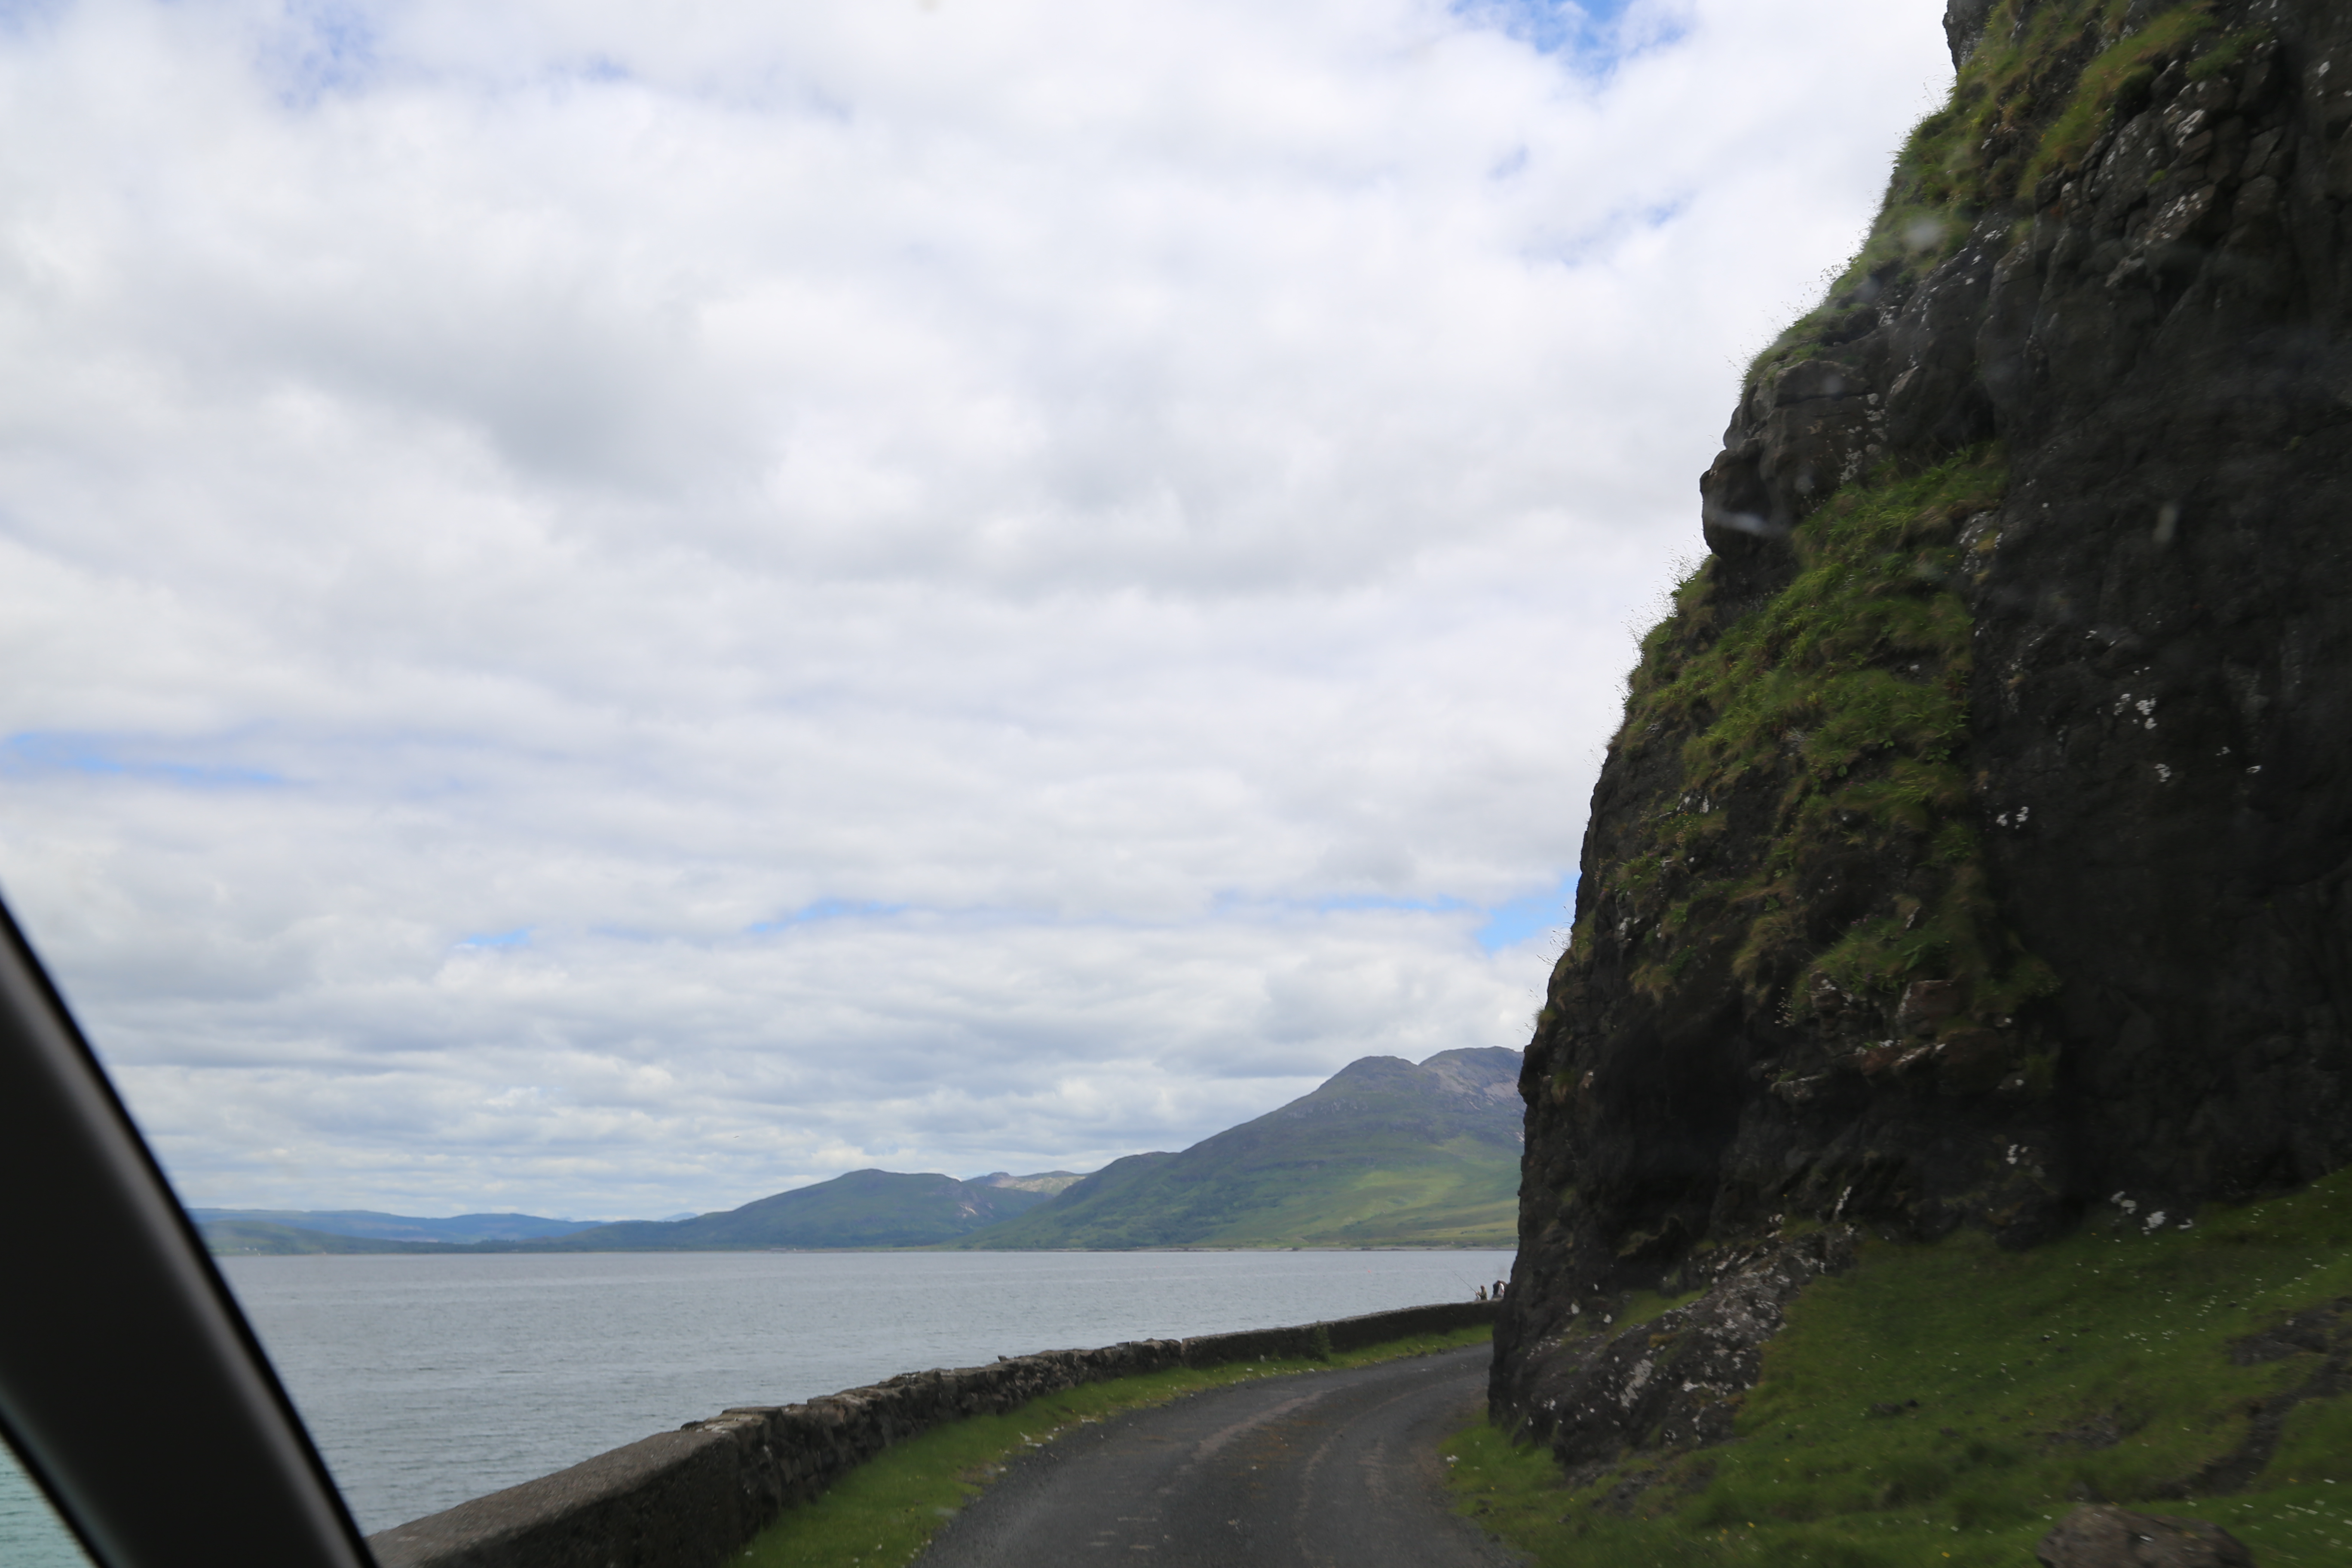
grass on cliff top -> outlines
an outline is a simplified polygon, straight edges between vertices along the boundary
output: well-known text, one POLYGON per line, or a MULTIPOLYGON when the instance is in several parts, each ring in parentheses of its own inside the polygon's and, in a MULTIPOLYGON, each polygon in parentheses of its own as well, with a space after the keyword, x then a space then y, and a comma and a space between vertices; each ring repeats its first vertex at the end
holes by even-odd
POLYGON ((1416 1336, 1330 1356, 1327 1361, 1272 1358, 1202 1369, 1183 1369, 1095 1384, 1041 1397, 1004 1415, 973 1416, 944 1426, 898 1445, 853 1471, 813 1502, 789 1509, 735 1560, 756 1568, 872 1568, 911 1563, 940 1527, 1026 1449, 1043 1447, 1066 1431, 1132 1409, 1166 1404, 1187 1394, 1264 1377, 1357 1366, 1484 1342, 1491 1331, 1481 1326, 1444 1334, 1416 1336))
POLYGON ((1446 1447, 1462 1510, 1544 1564, 1609 1568, 1723 1564, 2017 1568, 2059 1517, 2084 1499, 2216 1521, 2245 1542, 2266 1568, 2352 1562, 2352 1397, 2313 1398, 2293 1407, 2268 1462, 2229 1496, 2195 1490, 2205 1467, 2243 1451, 2257 1403, 2311 1380, 2323 1358, 2306 1352, 2252 1365, 2232 1364, 2231 1344, 2305 1310, 2352 1296, 2352 1170, 2299 1194, 2148 1231, 2145 1215, 2024 1253, 2001 1252, 1973 1233, 1928 1246, 1870 1243, 1854 1272, 1816 1283, 1796 1304, 1738 1417, 1737 1441, 1720 1447, 1642 1460, 1571 1491, 1550 1457, 1481 1425, 1446 1447), (1630 1502, 1611 1502, 1612 1489, 1644 1481, 1630 1502))
POLYGON ((2212 0, 2183 0, 2126 33, 2127 0, 2042 0, 2020 17, 2021 0, 2000 0, 1989 17, 1982 43, 1958 73, 1946 102, 1919 121, 1898 151, 1883 204, 1859 249, 1827 289, 1823 303, 1789 326, 1751 361, 1745 384, 1777 366, 1811 357, 1843 313, 1878 297, 1869 285, 1918 277, 1944 260, 1988 212, 2028 209, 2042 177, 2076 168, 2110 125, 2141 107, 2160 62, 2188 58, 2192 79, 2231 66, 2272 33, 2261 26, 2223 36, 2212 0))

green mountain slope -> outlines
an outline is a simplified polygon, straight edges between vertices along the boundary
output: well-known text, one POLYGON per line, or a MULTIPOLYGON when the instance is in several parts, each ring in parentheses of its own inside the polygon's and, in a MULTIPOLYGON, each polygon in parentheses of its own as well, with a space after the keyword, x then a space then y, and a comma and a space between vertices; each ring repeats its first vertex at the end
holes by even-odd
POLYGON ((1495 1048, 1444 1052, 1420 1065, 1387 1056, 1359 1059, 1307 1096, 1173 1154, 1155 1152, 1117 1161, 1039 1208, 954 1242, 958 1247, 1100 1249, 1177 1246, 1510 1245, 1515 1235, 1521 1126, 1517 1051, 1495 1048))
POLYGON ((1025 1178, 1000 1174, 966 1182, 938 1173, 911 1174, 866 1170, 751 1202, 736 1209, 675 1222, 626 1222, 593 1227, 569 1236, 511 1245, 487 1244, 472 1250, 580 1251, 590 1250, 877 1247, 917 1247, 954 1239, 1051 1201, 1056 1188, 1076 1179, 1066 1172, 1025 1178))

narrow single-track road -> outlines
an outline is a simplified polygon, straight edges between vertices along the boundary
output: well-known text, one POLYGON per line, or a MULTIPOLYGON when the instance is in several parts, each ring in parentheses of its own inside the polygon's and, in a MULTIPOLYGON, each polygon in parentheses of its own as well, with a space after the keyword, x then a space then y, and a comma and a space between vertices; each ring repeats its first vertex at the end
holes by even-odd
POLYGON ((1205 1392, 1158 1408, 1132 1411, 1074 1431, 1015 1461, 994 1485, 945 1525, 918 1562, 919 1568, 1096 1568, 1114 1563, 1193 1568, 1499 1568, 1523 1561, 1450 1512, 1434 1445, 1482 1405, 1491 1349, 1483 1345, 1349 1370, 1279 1377, 1205 1392))

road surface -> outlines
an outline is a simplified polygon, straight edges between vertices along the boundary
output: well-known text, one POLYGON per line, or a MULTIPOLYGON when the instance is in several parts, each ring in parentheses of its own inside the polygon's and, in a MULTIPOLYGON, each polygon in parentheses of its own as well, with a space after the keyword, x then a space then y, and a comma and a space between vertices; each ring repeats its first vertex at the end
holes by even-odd
POLYGON ((1146 1563, 1157 1568, 1505 1568, 1523 1561, 1451 1513, 1434 1444, 1482 1406, 1491 1349, 1484 1345, 1360 1368, 1274 1378, 1218 1389, 1074 1430, 1013 1463, 1000 1479, 940 1530, 918 1568, 1085 1568, 1146 1563))

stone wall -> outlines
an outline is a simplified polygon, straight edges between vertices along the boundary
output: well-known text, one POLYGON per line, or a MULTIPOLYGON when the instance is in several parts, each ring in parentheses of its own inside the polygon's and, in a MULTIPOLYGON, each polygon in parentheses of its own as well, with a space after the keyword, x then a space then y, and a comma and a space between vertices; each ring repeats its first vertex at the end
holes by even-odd
POLYGON ((711 1568, 774 1520, 787 1506, 814 1497, 853 1467, 934 1426, 969 1415, 1007 1412, 1036 1397, 1090 1383, 1184 1367, 1205 1367, 1265 1358, 1313 1357, 1494 1321, 1493 1302, 1442 1303, 1300 1326, 1019 1356, 982 1367, 926 1371, 791 1405, 736 1408, 604 1454, 555 1474, 488 1495, 368 1538, 381 1568, 711 1568))

